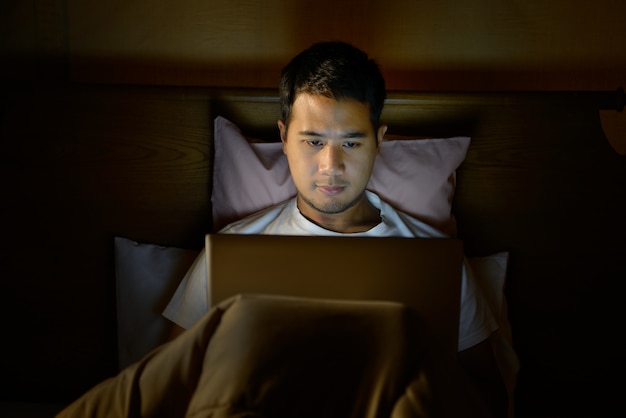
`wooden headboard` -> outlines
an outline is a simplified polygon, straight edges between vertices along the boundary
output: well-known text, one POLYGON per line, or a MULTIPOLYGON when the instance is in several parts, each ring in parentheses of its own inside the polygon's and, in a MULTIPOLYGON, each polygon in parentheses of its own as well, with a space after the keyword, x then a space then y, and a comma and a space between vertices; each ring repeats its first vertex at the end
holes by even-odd
MULTIPOLYGON (((115 291, 113 236, 172 246, 200 248, 211 223, 212 119, 221 114, 239 125, 245 134, 276 141, 278 104, 275 91, 173 87, 72 85, 11 89, 3 92, 0 158, 2 173, 2 306, 7 338, 2 346, 3 397, 13 400, 69 401, 117 370, 115 291)), ((624 384, 611 382, 625 370, 620 340, 623 286, 626 275, 626 158, 615 153, 603 134, 597 110, 623 107, 623 92, 452 93, 392 92, 382 116, 391 133, 425 136, 469 135, 473 139, 466 159, 458 171, 458 185, 453 208, 468 255, 485 255, 500 251, 510 251, 507 292, 515 346, 522 363, 516 405, 522 416, 575 415, 617 408, 624 384)))

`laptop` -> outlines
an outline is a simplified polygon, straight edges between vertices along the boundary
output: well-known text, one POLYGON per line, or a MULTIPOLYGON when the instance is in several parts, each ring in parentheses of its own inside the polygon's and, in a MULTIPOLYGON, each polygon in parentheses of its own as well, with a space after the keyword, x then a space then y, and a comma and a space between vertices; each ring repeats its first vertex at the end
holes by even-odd
POLYGON ((205 241, 207 272, 210 279, 210 297, 212 306, 232 296, 245 293, 331 299, 399 302, 414 307, 422 317, 428 327, 456 352, 458 336, 463 249, 462 240, 446 238, 356 237, 207 234, 205 241))

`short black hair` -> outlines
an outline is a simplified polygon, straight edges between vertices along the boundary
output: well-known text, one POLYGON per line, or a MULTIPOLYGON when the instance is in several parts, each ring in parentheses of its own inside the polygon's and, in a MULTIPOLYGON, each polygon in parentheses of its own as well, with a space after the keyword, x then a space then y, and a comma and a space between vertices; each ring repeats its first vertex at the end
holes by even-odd
POLYGON ((378 128, 382 111, 386 97, 385 81, 378 64, 363 51, 345 42, 333 41, 316 43, 293 58, 284 68, 281 73, 279 87, 281 114, 283 121, 288 125, 294 101, 298 94, 303 93, 321 95, 338 100, 350 98, 369 105, 370 117, 374 130, 378 128))

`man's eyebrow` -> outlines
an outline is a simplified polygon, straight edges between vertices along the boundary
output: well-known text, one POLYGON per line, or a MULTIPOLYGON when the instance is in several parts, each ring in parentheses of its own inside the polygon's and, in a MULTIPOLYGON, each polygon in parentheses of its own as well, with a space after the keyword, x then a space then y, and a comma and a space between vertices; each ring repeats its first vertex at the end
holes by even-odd
MULTIPOLYGON (((360 131, 349 131, 341 135, 341 138, 346 139, 354 139, 367 137, 365 133, 360 131)), ((314 131, 305 130, 299 132, 299 135, 303 136, 316 137, 323 137, 325 136, 321 133, 314 131)))
POLYGON ((322 137, 323 135, 317 132, 313 131, 303 130, 305 131, 299 131, 298 134, 302 136, 318 137, 322 137))
POLYGON ((343 138, 348 139, 352 139, 365 138, 366 136, 367 135, 363 132, 357 131, 351 131, 353 132, 348 132, 342 135, 343 138))

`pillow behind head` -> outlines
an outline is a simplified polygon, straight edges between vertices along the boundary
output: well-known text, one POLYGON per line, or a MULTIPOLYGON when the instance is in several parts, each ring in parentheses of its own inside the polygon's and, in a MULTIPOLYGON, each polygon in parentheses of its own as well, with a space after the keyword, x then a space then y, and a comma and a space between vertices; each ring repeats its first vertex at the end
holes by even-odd
POLYGON ((260 210, 295 196, 296 190, 291 178, 286 157, 282 151, 282 146, 280 142, 267 143, 248 141, 242 134, 238 127, 223 117, 219 116, 214 121, 214 142, 215 150, 213 168, 213 187, 211 199, 214 231, 218 231, 228 224, 260 210))
POLYGON ((376 159, 367 188, 377 194, 384 200, 396 208, 438 229, 449 236, 456 236, 456 223, 451 211, 456 182, 456 170, 464 160, 470 143, 470 137, 454 137, 441 139, 407 139, 385 140, 376 159))
MULTIPOLYGON (((450 236, 456 236, 456 224, 451 212, 451 208, 456 182, 456 170, 465 158, 470 141, 470 137, 455 137, 440 139, 403 139, 385 140, 381 145, 367 189, 375 193, 392 206, 433 226, 450 236)), ((264 143, 246 139, 236 125, 219 115, 214 122, 214 137, 215 151, 212 200, 213 224, 214 230, 218 231, 229 223, 295 196, 296 190, 290 176, 288 163, 280 142, 264 143)))

